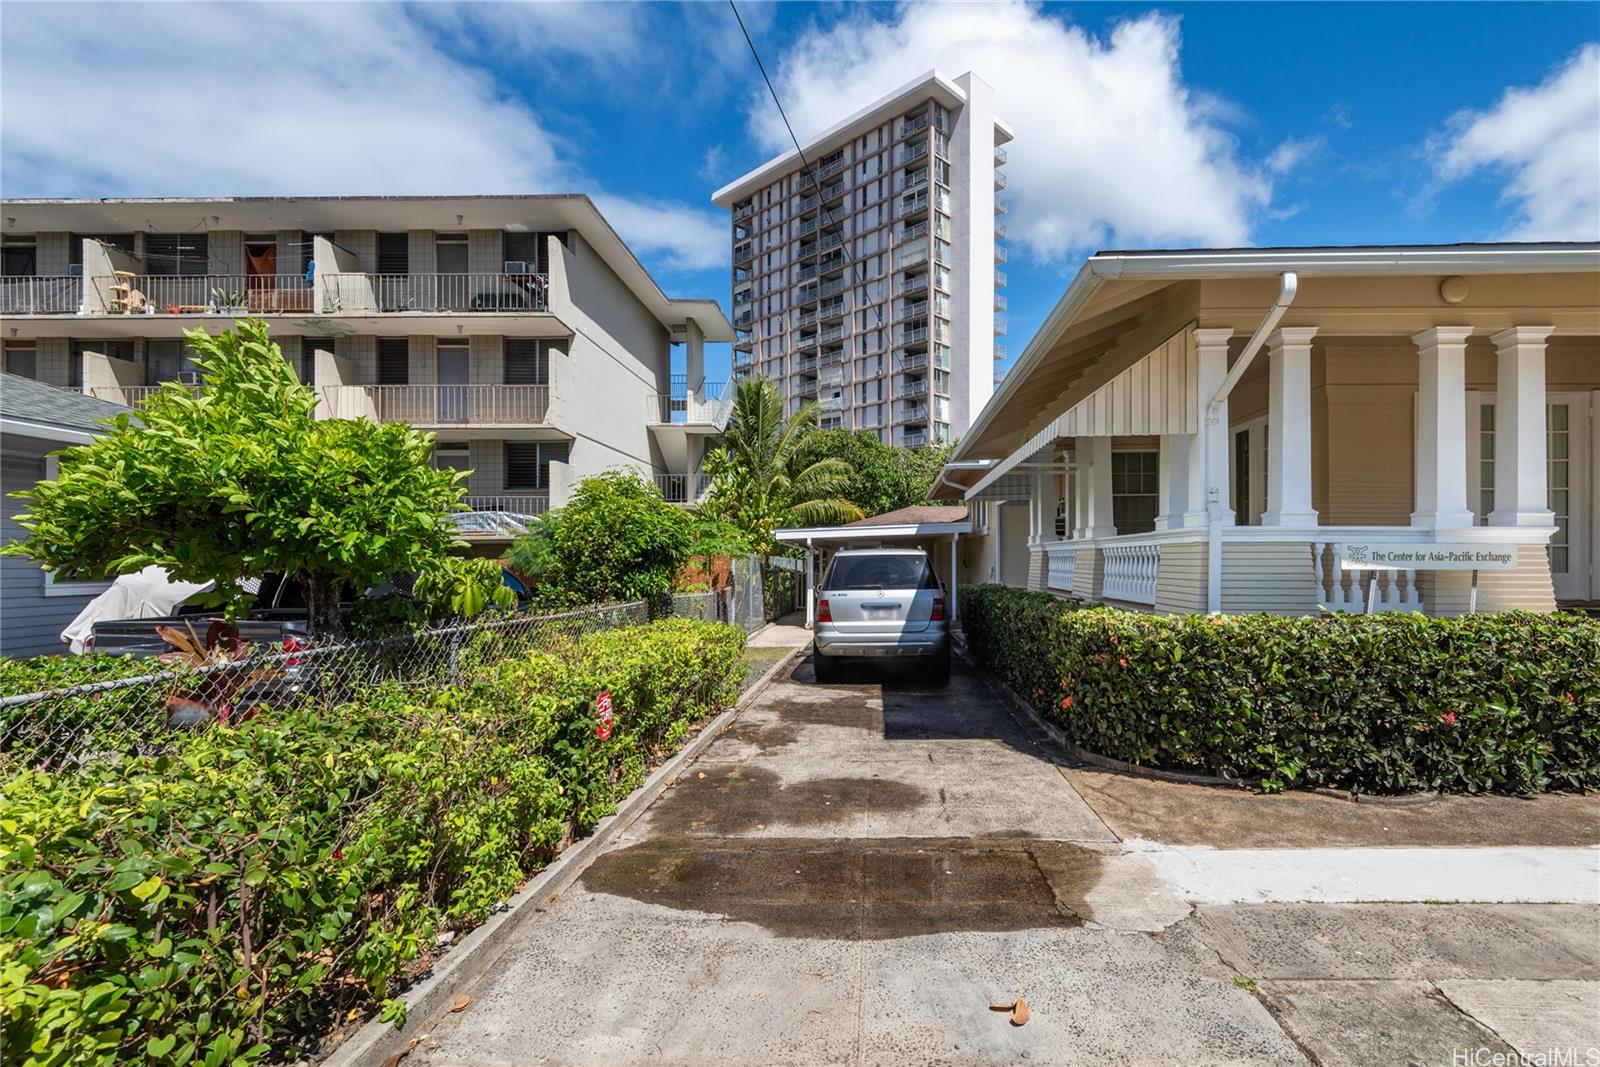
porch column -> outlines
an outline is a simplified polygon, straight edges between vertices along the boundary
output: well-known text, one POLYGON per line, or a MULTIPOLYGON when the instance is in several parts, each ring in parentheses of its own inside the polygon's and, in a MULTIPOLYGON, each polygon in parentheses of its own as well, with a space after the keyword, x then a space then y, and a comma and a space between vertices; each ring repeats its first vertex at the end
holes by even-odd
POLYGON ((807 629, 815 631, 815 620, 814 551, 808 540, 806 552, 805 597, 806 598, 805 623, 807 629))
POLYGON ((952 629, 959 619, 958 592, 959 557, 958 550, 960 534, 952 534, 951 540, 950 563, 950 602, 948 608, 948 613, 952 629))
MULTIPOLYGON (((1060 498, 1060 488, 1061 476, 1059 472, 1052 471, 1036 477, 1034 485, 1034 513, 1037 521, 1035 545, 1056 540, 1055 529, 1055 520, 1057 508, 1060 498)), ((1049 462, 1055 463, 1053 456, 1049 462)))
POLYGON ((1554 513, 1548 508, 1547 428, 1545 349, 1553 327, 1519 326, 1492 335, 1497 351, 1497 370, 1495 420, 1495 505, 1488 518, 1489 525, 1547 527, 1554 525, 1554 513))
POLYGON ((1311 366, 1311 341, 1317 331, 1317 327, 1294 327, 1275 330, 1267 340, 1269 360, 1269 402, 1267 428, 1267 509, 1260 518, 1263 526, 1316 527, 1319 514, 1312 508, 1311 418, 1310 392, 1311 366))
POLYGON ((685 323, 686 422, 698 421, 697 414, 698 402, 702 397, 704 382, 704 334, 695 319, 689 318, 685 323))
POLYGON ((1156 530, 1180 529, 1184 524, 1184 514, 1188 508, 1188 466, 1191 441, 1189 435, 1169 434, 1160 436, 1159 449, 1159 478, 1160 512, 1154 520, 1156 530))
POLYGON ((1079 480, 1086 483, 1084 535, 1089 538, 1115 537, 1116 531, 1113 514, 1112 441, 1109 437, 1079 438, 1079 449, 1086 454, 1088 466, 1082 473, 1079 480))
POLYGON ((1215 422, 1208 421, 1208 406, 1227 374, 1228 344, 1234 333, 1230 327, 1196 329, 1197 361, 1196 389, 1198 427, 1189 448, 1187 460, 1187 507, 1181 524, 1185 527, 1207 527, 1210 508, 1217 508, 1220 525, 1233 525, 1235 520, 1229 488, 1230 477, 1228 408, 1226 400, 1218 407, 1215 422), (1208 487, 1215 493, 1208 497, 1208 487))
POLYGON ((1474 517, 1467 505, 1467 457, 1465 367, 1465 346, 1473 326, 1439 326, 1412 336, 1419 349, 1419 371, 1415 509, 1411 516, 1411 526, 1436 529, 1466 529, 1474 525, 1474 517))
POLYGON ((990 529, 992 546, 991 581, 1003 585, 1002 574, 1002 534, 1001 525, 1004 500, 992 500, 990 504, 992 511, 990 529))

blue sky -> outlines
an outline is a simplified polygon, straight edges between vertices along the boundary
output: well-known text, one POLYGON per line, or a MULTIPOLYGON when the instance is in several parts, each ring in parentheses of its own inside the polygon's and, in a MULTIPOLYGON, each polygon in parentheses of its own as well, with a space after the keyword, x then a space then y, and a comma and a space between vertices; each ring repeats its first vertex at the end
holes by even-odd
MULTIPOLYGON (((1477 241, 1513 238, 1600 240, 1600 4, 997 4, 740 4, 801 136, 821 128, 929 67, 984 76, 1018 137, 1010 148, 1010 352, 1018 353, 1086 255, 1095 248, 1477 241)), ((710 192, 784 148, 784 132, 726 4, 38 4, 7 2, 0 14, 0 191, 9 196, 589 192, 671 295, 729 297, 726 220, 707 203, 710 192)), ((725 373, 727 352, 717 351, 710 373, 725 373)))

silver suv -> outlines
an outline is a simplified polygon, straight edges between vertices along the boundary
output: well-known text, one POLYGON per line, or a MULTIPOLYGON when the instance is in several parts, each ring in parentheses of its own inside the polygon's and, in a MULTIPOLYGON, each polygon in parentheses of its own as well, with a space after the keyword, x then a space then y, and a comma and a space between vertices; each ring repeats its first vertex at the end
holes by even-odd
POLYGON ((813 653, 814 671, 819 682, 835 678, 839 660, 848 657, 924 657, 937 681, 947 680, 950 669, 950 641, 947 598, 926 553, 918 549, 860 549, 836 553, 817 592, 813 653))

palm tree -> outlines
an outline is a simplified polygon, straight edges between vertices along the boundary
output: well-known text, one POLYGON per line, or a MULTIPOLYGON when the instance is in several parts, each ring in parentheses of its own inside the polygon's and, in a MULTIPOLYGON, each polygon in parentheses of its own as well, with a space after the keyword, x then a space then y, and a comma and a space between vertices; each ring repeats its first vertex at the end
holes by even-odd
POLYGON ((860 508, 841 495, 853 474, 849 464, 838 458, 817 459, 809 455, 805 440, 817 425, 817 405, 809 402, 785 419, 783 398, 775 384, 765 378, 749 378, 737 382, 733 408, 719 447, 708 453, 703 467, 711 477, 711 488, 702 508, 732 523, 748 536, 755 551, 764 557, 776 553, 775 530, 784 527, 845 523, 864 517, 860 508))

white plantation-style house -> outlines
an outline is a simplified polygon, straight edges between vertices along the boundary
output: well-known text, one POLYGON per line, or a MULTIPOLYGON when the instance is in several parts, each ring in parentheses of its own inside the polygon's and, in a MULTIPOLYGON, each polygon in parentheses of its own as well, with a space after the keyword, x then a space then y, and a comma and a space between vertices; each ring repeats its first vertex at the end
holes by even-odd
POLYGON ((698 465, 706 440, 727 417, 726 385, 704 380, 704 343, 732 341, 733 329, 716 301, 669 299, 585 195, 340 198, 336 197, 5 201, 0 292, 5 371, 133 407, 167 380, 194 381, 196 372, 182 332, 200 326, 215 333, 246 313, 264 318, 301 379, 320 393, 325 414, 406 421, 437 434, 436 464, 471 470, 467 502, 480 512, 524 518, 562 504, 578 479, 619 466, 653 476, 669 499, 686 502, 704 488, 698 465), (682 373, 673 373, 673 346, 683 346, 682 373))
POLYGON ((962 581, 992 580, 1159 612, 1409 610, 1438 615, 1516 608, 1542 611, 1600 601, 1600 245, 1553 244, 1107 252, 1091 256, 963 440, 935 486, 934 497, 972 504, 979 532, 963 539, 962 581))

